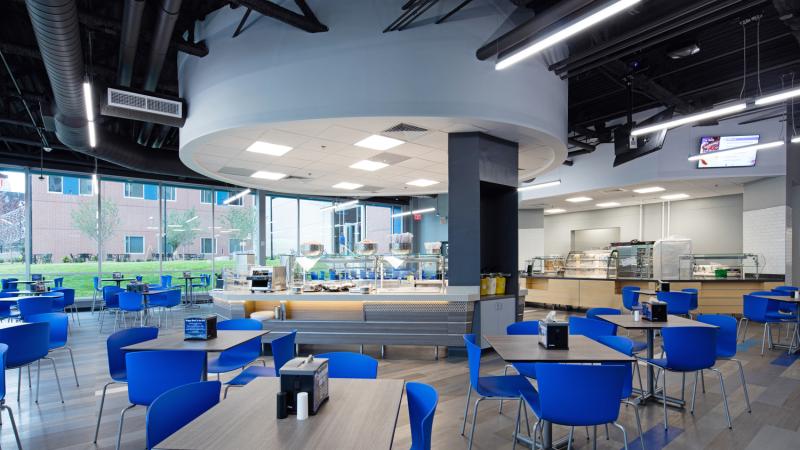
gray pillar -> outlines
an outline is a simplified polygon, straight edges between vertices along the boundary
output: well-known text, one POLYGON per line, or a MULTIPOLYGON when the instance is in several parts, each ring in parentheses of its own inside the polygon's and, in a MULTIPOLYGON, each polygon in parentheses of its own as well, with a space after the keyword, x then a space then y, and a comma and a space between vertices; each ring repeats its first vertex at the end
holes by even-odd
POLYGON ((788 121, 786 141, 786 189, 787 211, 787 230, 791 230, 786 235, 787 254, 786 263, 786 284, 793 285, 800 282, 800 234, 800 199, 800 144, 790 142, 793 137, 793 124, 791 107, 787 105, 787 115, 788 121))

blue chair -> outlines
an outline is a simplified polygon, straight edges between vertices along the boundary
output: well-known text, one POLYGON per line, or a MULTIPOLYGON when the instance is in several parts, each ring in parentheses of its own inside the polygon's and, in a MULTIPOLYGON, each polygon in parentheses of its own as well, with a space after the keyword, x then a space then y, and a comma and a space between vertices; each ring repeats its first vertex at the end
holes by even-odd
POLYGON ((274 362, 274 367, 254 366, 246 367, 242 372, 227 383, 224 392, 224 398, 226 398, 229 387, 240 387, 245 385, 257 377, 274 377, 280 375, 280 368, 287 362, 295 357, 295 345, 297 330, 292 330, 291 332, 281 337, 275 339, 271 342, 271 346, 274 362))
MULTIPOLYGON (((622 313, 619 309, 611 308, 598 307, 589 309, 586 313, 586 317, 591 319, 603 321, 602 320, 596 316, 603 315, 621 315, 622 313)), ((638 353, 647 349, 647 343, 642 341, 633 341, 633 352, 638 353)), ((617 335, 617 327, 618 326, 614 325, 612 335, 617 335)))
POLYGON ((657 294, 657 299, 667 303, 667 314, 689 316, 692 304, 692 301, 694 296, 690 293, 678 291, 672 291, 668 292, 664 291, 659 291, 657 294))
POLYGON ((599 320, 575 316, 569 316, 569 335, 582 335, 594 340, 601 336, 610 336, 615 334, 616 330, 616 326, 612 323, 599 320))
MULTIPOLYGON (((26 323, 7 327, 0 328, 0 342, 7 344, 9 348, 6 358, 7 369, 19 369, 18 376, 17 401, 19 402, 20 398, 22 374, 22 368, 44 359, 52 363, 61 401, 64 403, 60 382, 55 361, 48 356, 50 340, 49 323, 26 323)), ((40 371, 40 364, 37 364, 37 377, 35 402, 38 404, 40 371)))
MULTIPOLYGON (((119 304, 116 312, 117 314, 122 313, 122 320, 123 324, 127 325, 127 315, 129 312, 136 313, 139 317, 140 327, 144 325, 144 301, 141 293, 123 291, 118 294, 118 300, 119 304)), ((135 325, 136 319, 135 316, 133 324, 135 325)), ((117 320, 115 317, 115 327, 117 320)))
POLYGON ((469 370, 468 393, 465 408, 461 434, 464 435, 470 400, 473 389, 478 397, 475 402, 468 448, 471 449, 475 430, 478 408, 481 401, 488 400, 521 400, 520 396, 527 396, 534 400, 537 396, 536 391, 526 377, 519 375, 490 376, 480 377, 481 349, 476 343, 476 337, 473 333, 463 336, 467 350, 469 370))
POLYGON ((50 335, 49 340, 49 353, 60 350, 66 350, 69 354, 77 387, 79 384, 72 349, 68 344, 69 326, 69 321, 68 316, 64 313, 45 313, 26 317, 25 321, 32 323, 48 323, 50 335))
POLYGON ((331 352, 314 355, 315 358, 328 358, 328 369, 330 378, 377 379, 378 364, 377 360, 369 356, 351 352, 331 352))
MULTIPOLYGON (((639 405, 638 402, 633 402, 629 400, 633 394, 633 373, 635 372, 637 376, 639 384, 639 391, 644 392, 641 374, 639 369, 638 362, 631 362, 627 363, 603 363, 603 365, 618 365, 626 368, 626 372, 621 398, 621 402, 633 407, 639 435, 643 450, 645 446, 643 439, 642 427, 638 409, 639 405)), ((635 349, 634 346, 634 341, 627 337, 623 336, 602 336, 597 340, 601 343, 619 352, 629 356, 634 356, 635 349)))
POLYGON ((6 383, 5 382, 6 358, 9 349, 8 345, 4 343, 0 343, 0 359, 2 362, 2 373, 0 373, 0 411, 5 410, 8 412, 18 449, 21 450, 22 448, 12 409, 5 404, 6 383))
POLYGON ((793 286, 784 285, 782 286, 778 286, 774 288, 773 287, 773 291, 777 291, 793 293, 794 292, 800 290, 800 288, 793 286))
POLYGON ((737 362, 740 378, 749 414, 752 411, 750 403, 744 371, 741 361, 735 358, 737 351, 737 320, 733 317, 725 315, 702 314, 697 317, 697 321, 717 326, 718 330, 716 344, 716 354, 717 360, 725 360, 737 362))
POLYGON ((160 277, 161 285, 163 288, 167 288, 172 287, 172 276, 170 275, 163 275, 160 277))
POLYGON ((101 314, 99 331, 102 332, 102 330, 106 313, 114 312, 115 316, 114 331, 116 331, 119 305, 119 294, 126 291, 118 286, 104 286, 102 289, 102 295, 103 305, 101 309, 101 314))
MULTIPOLYGON (((538 418, 533 433, 534 443, 533 448, 537 447, 538 435, 543 419, 555 424, 573 427, 578 426, 591 426, 612 424, 622 431, 626 450, 628 441, 625 428, 616 422, 619 415, 620 397, 628 370, 623 366, 615 365, 588 365, 546 363, 538 365, 537 369, 539 393, 533 396, 530 392, 523 393, 522 397, 538 418), (585 380, 593 380, 587 384, 585 380)), ((521 411, 524 406, 521 401, 514 436, 514 447, 520 426, 521 411)), ((571 443, 573 431, 571 427, 569 438, 571 443)))
POLYGON ((739 325, 739 329, 743 330, 742 337, 742 342, 746 338, 747 330, 751 321, 764 324, 764 330, 762 334, 762 341, 761 354, 763 357, 765 344, 768 336, 770 344, 768 348, 772 349, 772 343, 771 324, 784 323, 790 320, 796 320, 796 316, 781 314, 778 310, 779 308, 778 303, 773 300, 757 295, 760 292, 755 292, 748 295, 743 295, 743 315, 739 325))
POLYGON ((75 289, 60 287, 52 290, 63 294, 60 300, 55 298, 54 303, 53 312, 60 312, 56 310, 60 307, 60 311, 66 312, 69 308, 74 322, 76 319, 78 324, 80 327, 80 315, 76 313, 78 312, 75 303, 75 289))
POLYGON ((59 288, 63 287, 63 285, 64 277, 56 277, 53 279, 54 287, 55 288, 59 288))
POLYGON ((18 279, 16 278, 7 278, 0 281, 2 288, 2 292, 13 293, 18 291, 17 283, 18 279))
POLYGON ((729 412, 727 398, 722 373, 714 367, 717 357, 717 339, 718 329, 710 327, 669 327, 662 329, 663 345, 665 352, 665 358, 644 359, 647 363, 661 370, 664 414, 664 423, 665 431, 668 427, 667 417, 666 382, 666 375, 667 371, 683 373, 695 372, 695 382, 693 388, 691 411, 693 414, 698 378, 698 374, 705 369, 714 371, 718 375, 728 424, 728 428, 733 428, 729 412))
POLYGON ((110 335, 107 339, 107 356, 109 375, 112 381, 106 383, 103 388, 93 443, 97 443, 98 435, 107 388, 111 385, 119 383, 123 384, 127 383, 127 370, 125 352, 121 349, 127 346, 158 338, 158 328, 152 327, 145 327, 143 328, 133 328, 119 331, 110 335))
POLYGON ((20 315, 23 320, 30 316, 52 312, 53 308, 53 301, 52 297, 41 296, 37 297, 19 297, 17 300, 20 315))
POLYGON ((200 381, 179 386, 165 392, 152 401, 147 411, 146 418, 146 448, 151 449, 168 437, 211 408, 219 403, 219 398, 221 385, 219 381, 200 381))
POLYGON ((684 292, 692 294, 689 310, 691 315, 692 311, 696 311, 699 306, 699 290, 695 288, 685 288, 680 292, 684 292))
POLYGON ((130 405, 123 410, 120 417, 116 448, 119 450, 124 422, 125 413, 136 406, 149 406, 162 394, 174 388, 188 384, 201 381, 206 354, 202 352, 190 351, 167 351, 146 351, 130 352, 125 355, 127 371, 128 395, 130 405))
POLYGON ((136 281, 140 283, 143 281, 143 276, 139 275, 136 275, 135 278, 136 281))
MULTIPOLYGON (((788 286, 784 285, 773 288, 772 291, 777 295, 793 296, 794 292, 798 290, 798 288, 793 286, 788 286)), ((792 314, 798 314, 798 303, 779 303, 779 311, 782 312, 792 314)))
POLYGON ((409 422, 411 430, 412 444, 410 450, 430 450, 433 419, 438 402, 438 394, 432 386, 423 383, 415 382, 409 382, 405 384, 408 401, 409 417, 409 422))
MULTIPOLYGON (((508 325, 506 331, 508 335, 539 335, 539 321, 533 321, 528 321, 516 322, 508 325)), ((524 377, 536 379, 535 370, 536 363, 513 363, 511 364, 507 364, 504 369, 504 375, 508 375, 508 369, 513 367, 519 375, 526 376, 524 377)), ((500 413, 502 413, 503 403, 502 399, 500 402, 500 413)))
POLYGON ((624 308, 630 311, 639 308, 639 299, 638 301, 640 287, 635 286, 626 286, 622 288, 622 303, 624 308))
MULTIPOLYGON (((219 379, 219 374, 243 368, 256 361, 261 354, 261 337, 257 337, 223 352, 216 356, 210 358, 208 364, 208 373, 215 373, 219 379)), ((262 324, 260 321, 253 319, 233 319, 219 322, 217 326, 217 330, 262 330, 262 324)), ((261 362, 266 365, 263 359, 261 362)))
POLYGON ((162 293, 150 295, 148 301, 148 308, 160 308, 158 320, 158 326, 161 326, 162 314, 164 317, 165 326, 170 326, 168 321, 169 317, 168 313, 173 311, 174 308, 180 305, 181 301, 181 289, 170 289, 162 293))
POLYGON ((93 296, 92 300, 91 313, 93 314, 95 310, 96 301, 99 295, 102 299, 103 291, 99 276, 92 276, 93 284, 93 296))

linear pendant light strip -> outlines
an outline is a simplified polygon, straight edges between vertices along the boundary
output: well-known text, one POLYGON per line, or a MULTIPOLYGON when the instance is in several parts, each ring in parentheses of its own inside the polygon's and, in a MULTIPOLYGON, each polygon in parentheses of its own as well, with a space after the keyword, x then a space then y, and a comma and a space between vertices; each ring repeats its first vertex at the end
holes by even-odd
POLYGON ((794 97, 800 96, 800 89, 793 89, 791 90, 783 91, 778 93, 765 96, 759 98, 755 100, 755 105, 760 106, 767 105, 780 102, 794 97))
POLYGON ((520 51, 498 61, 495 67, 496 70, 502 70, 511 66, 552 46, 577 34, 623 11, 640 2, 642 0, 619 0, 544 38, 534 42, 520 51))
POLYGON ((226 198, 223 202, 224 205, 227 205, 251 193, 251 189, 246 189, 233 196, 226 198))
POLYGON ((633 129, 630 135, 636 136, 673 128, 687 124, 713 118, 721 117, 747 109, 747 103, 740 103, 733 105, 683 117, 673 120, 656 124, 633 129))

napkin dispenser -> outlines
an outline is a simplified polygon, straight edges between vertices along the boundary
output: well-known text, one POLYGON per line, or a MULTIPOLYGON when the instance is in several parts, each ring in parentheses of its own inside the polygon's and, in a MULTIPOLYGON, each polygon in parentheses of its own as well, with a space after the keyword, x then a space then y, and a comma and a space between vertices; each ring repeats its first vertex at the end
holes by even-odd
POLYGON ((184 271, 182 275, 183 278, 190 278, 192 277, 191 272, 192 271, 184 271))
POLYGON ((666 281, 659 281, 659 291, 664 292, 670 292, 670 282, 666 281))
POLYGON ((120 280, 124 278, 124 277, 123 273, 119 272, 113 272, 112 275, 112 279, 116 280, 120 280))
POLYGON ((568 322, 549 321, 539 321, 539 344, 547 349, 562 350, 568 349, 568 341, 569 337, 568 328, 568 322))
POLYGON ((127 285, 127 291, 130 292, 142 294, 143 293, 147 293, 148 291, 148 286, 146 283, 138 282, 132 282, 127 285))
POLYGON ((184 318, 184 340, 205 340, 217 338, 217 317, 214 315, 207 315, 209 316, 191 317, 184 318))
POLYGON ((281 391, 286 393, 287 410, 289 414, 297 414, 296 394, 307 391, 309 400, 309 415, 315 415, 321 406, 328 398, 328 359, 310 356, 306 358, 294 358, 283 365, 280 369, 280 377, 281 391))
POLYGON ((667 303, 659 300, 650 300, 641 303, 642 309, 642 318, 652 322, 667 322, 667 303))

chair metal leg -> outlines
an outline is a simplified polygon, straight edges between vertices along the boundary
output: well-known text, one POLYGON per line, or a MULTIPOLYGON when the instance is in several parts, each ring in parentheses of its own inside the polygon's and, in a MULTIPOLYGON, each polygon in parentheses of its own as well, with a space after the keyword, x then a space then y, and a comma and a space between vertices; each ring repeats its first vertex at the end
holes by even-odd
POLYGON ((663 385, 662 390, 662 394, 664 421, 664 429, 666 430, 668 429, 667 408, 667 395, 666 374, 666 370, 662 370, 662 381, 663 385))
POLYGON ((633 407, 634 412, 637 425, 637 430, 639 434, 640 438, 640 442, 643 450, 645 450, 645 444, 643 438, 643 434, 639 412, 638 407, 640 406, 636 404, 625 399, 623 402, 633 407))
POLYGON ((523 405, 523 401, 521 400, 520 400, 518 408, 515 426, 515 430, 513 434, 513 439, 512 450, 515 450, 517 442, 518 435, 520 430, 521 410, 523 405))
POLYGON ((568 436, 568 441, 567 450, 571 450, 572 446, 573 437, 574 431, 574 427, 571 427, 568 436))
POLYGON ((99 408, 96 429, 93 441, 96 445, 97 442, 101 420, 107 388, 111 385, 117 382, 112 381, 105 384, 102 391, 101 400, 99 408))
POLYGON ((76 383, 76 387, 79 387, 79 385, 76 368, 74 361, 72 349, 68 346, 63 347, 69 352, 70 357, 72 365, 74 375, 76 383))
POLYGON ((642 380, 641 373, 638 362, 638 360, 634 362, 634 370, 636 371, 638 380, 639 382, 639 387, 640 391, 642 394, 640 395, 644 395, 645 390, 644 389, 642 380))
POLYGON ((720 383, 721 390, 723 397, 723 401, 725 408, 726 417, 729 429, 732 429, 732 423, 729 411, 727 396, 726 392, 722 373, 718 369, 712 368, 709 369, 717 373, 720 383))
POLYGON ((22 367, 19 367, 18 374, 18 380, 17 399, 18 404, 20 401, 21 386, 22 374, 22 367))
POLYGON ((704 380, 704 372, 702 369, 700 372, 700 379, 702 391, 703 395, 704 393, 705 395, 706 391, 704 380))
POLYGON ((740 360, 736 359, 731 359, 731 361, 735 361, 738 364, 740 377, 746 403, 747 405, 748 413, 752 413, 750 402, 748 391, 742 364, 740 360))
MULTIPOLYGON (((508 369, 512 367, 514 367, 509 364, 507 364, 504 368, 503 376, 507 376, 508 372, 508 369)), ((502 414, 504 400, 500 400, 499 413, 500 414, 502 414)))
POLYGON ((136 405, 130 405, 122 410, 120 417, 119 423, 117 440, 116 445, 116 450, 119 450, 121 445, 121 438, 123 427, 124 417, 126 412, 134 407, 136 405))
MULTIPOLYGON (((59 394, 61 401, 61 403, 64 403, 64 400, 61 386, 60 382, 60 378, 57 371, 57 367, 54 359, 49 357, 45 357, 41 359, 44 359, 49 360, 52 364, 57 383, 59 394)), ((37 377, 37 404, 38 402, 38 382, 39 384, 38 378, 38 374, 37 377)))
POLYGON ((478 407, 480 403, 484 398, 482 397, 477 399, 474 405, 474 408, 470 435, 469 440, 468 450, 472 449, 474 434, 477 418, 478 407))
POLYGON ((4 404, 0 404, 0 410, 5 410, 8 412, 10 421, 11 423, 14 434, 18 449, 22 450, 22 447, 19 436, 18 431, 13 414, 12 409, 4 404))
POLYGON ((464 414, 464 419, 462 424, 462 428, 461 435, 464 436, 467 417, 469 409, 469 405, 471 393, 471 384, 469 380, 467 385, 468 389, 468 394, 466 398, 466 402, 464 414))
POLYGON ((761 356, 763 357, 764 355, 765 345, 767 333, 768 332, 767 323, 765 323, 764 326, 764 330, 762 334, 762 339, 761 356))
POLYGON ((613 425, 620 429, 622 431, 623 435, 624 446, 625 450, 628 450, 628 445, 627 434, 625 428, 620 424, 614 421, 613 425))
POLYGON ((40 378, 40 366, 41 360, 37 360, 37 375, 36 388, 35 403, 39 404, 38 403, 39 394, 40 378))
POLYGON ((698 375, 700 371, 695 371, 695 378, 692 390, 692 398, 690 412, 692 414, 694 414, 697 385, 698 383, 698 375))

